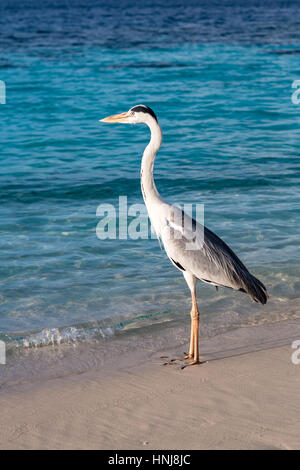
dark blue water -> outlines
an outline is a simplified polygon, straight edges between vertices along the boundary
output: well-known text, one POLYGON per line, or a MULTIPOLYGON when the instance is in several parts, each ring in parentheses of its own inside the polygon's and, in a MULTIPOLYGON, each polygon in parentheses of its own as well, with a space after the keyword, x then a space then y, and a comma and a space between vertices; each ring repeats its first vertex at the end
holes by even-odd
POLYGON ((291 102, 293 80, 300 79, 300 18, 298 2, 236 2, 186 2, 74 1, 40 2, 2 0, 0 7, 0 79, 6 82, 6 105, 0 104, 1 159, 0 164, 1 235, 0 302, 0 333, 10 335, 45 330, 40 337, 46 340, 64 326, 64 335, 110 334, 114 329, 187 317, 190 306, 189 293, 182 276, 171 265, 155 240, 99 240, 96 236, 96 209, 100 203, 118 204, 119 195, 128 195, 128 204, 142 203, 139 179, 141 155, 149 137, 146 127, 104 126, 97 121, 107 115, 125 111, 137 103, 147 104, 155 110, 164 131, 164 143, 156 162, 156 181, 161 194, 170 202, 205 203, 205 223, 228 243, 247 265, 269 288, 271 298, 266 308, 254 304, 245 295, 199 286, 199 301, 203 325, 214 328, 274 321, 298 315, 300 306, 299 255, 300 106, 291 102))

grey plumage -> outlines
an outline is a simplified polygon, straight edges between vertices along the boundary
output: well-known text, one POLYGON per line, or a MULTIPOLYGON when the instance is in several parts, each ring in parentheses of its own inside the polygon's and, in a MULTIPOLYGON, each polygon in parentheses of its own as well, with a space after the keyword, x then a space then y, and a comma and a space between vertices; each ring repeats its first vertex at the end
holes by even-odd
POLYGON ((182 271, 188 271, 198 279, 218 287, 225 287, 244 292, 248 294, 254 300, 262 304, 266 304, 268 297, 267 291, 263 283, 250 273, 246 267, 229 246, 213 232, 193 219, 176 207, 167 205, 169 206, 169 214, 166 218, 165 230, 162 231, 162 239, 167 254, 175 266, 182 271), (192 240, 196 249, 189 250, 186 248, 192 240))

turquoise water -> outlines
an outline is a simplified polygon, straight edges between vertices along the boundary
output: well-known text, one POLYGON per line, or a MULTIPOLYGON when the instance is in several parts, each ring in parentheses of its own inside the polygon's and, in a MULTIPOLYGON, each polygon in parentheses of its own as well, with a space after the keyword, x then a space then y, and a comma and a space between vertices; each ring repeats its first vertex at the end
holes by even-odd
POLYGON ((231 246, 252 272, 267 285, 271 298, 265 307, 254 304, 246 295, 199 285, 199 300, 203 332, 241 325, 269 322, 299 316, 300 299, 299 260, 300 105, 292 104, 292 82, 300 77, 300 22, 296 3, 267 2, 263 5, 256 2, 241 7, 237 2, 195 4, 191 2, 135 6, 134 2, 102 4, 57 2, 40 7, 31 2, 4 2, 0 6, 0 79, 5 81, 7 90, 6 105, 0 105, 1 135, 0 188, 1 209, 0 336, 47 343, 60 336, 63 340, 111 335, 115 330, 168 321, 186 321, 190 306, 189 293, 183 278, 171 265, 155 240, 99 240, 96 236, 96 209, 100 203, 118 204, 119 195, 127 195, 129 204, 142 202, 139 179, 141 155, 149 137, 146 127, 106 126, 97 121, 104 116, 125 111, 140 102, 155 109, 163 130, 164 141, 156 162, 155 172, 157 185, 163 197, 170 202, 205 203, 205 223, 231 246))

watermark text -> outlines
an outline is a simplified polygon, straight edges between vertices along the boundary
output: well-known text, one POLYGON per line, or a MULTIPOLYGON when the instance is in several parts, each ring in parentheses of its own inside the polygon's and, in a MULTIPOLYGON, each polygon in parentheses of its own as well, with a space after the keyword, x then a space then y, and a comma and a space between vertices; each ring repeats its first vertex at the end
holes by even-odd
POLYGON ((96 229, 96 235, 100 240, 113 239, 125 240, 129 238, 133 240, 153 238, 160 237, 164 243, 169 240, 184 240, 186 250, 195 250, 201 248, 204 238, 204 204, 192 204, 176 205, 170 206, 160 202, 158 206, 152 205, 150 211, 150 218, 153 219, 151 224, 145 204, 136 204, 128 205, 128 200, 127 196, 119 196, 118 206, 106 203, 99 205, 95 215, 101 219, 98 223, 96 229))

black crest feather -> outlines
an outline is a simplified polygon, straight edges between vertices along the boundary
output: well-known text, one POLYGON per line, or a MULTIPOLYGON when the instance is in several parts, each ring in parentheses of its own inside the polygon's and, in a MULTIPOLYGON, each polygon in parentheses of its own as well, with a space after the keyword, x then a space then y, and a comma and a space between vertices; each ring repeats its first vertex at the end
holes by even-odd
POLYGON ((141 112, 149 114, 158 122, 158 120, 154 112, 150 107, 143 105, 137 105, 130 110, 136 112, 141 112))

